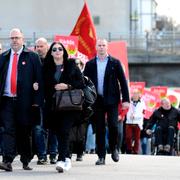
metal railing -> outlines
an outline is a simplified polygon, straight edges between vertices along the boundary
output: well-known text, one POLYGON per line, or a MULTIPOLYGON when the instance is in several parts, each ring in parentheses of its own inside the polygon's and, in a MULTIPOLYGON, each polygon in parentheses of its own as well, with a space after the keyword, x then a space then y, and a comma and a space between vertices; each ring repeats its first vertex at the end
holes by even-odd
MULTIPOLYGON (((170 31, 172 32, 166 32, 160 35, 158 34, 154 35, 150 35, 144 34, 146 35, 138 34, 130 34, 126 35, 117 33, 109 33, 103 38, 107 38, 110 41, 118 40, 125 41, 127 42, 128 52, 128 53, 133 54, 147 54, 172 55, 180 55, 180 33, 174 32, 170 31)), ((25 42, 28 47, 33 47, 37 38, 33 32, 32 37, 28 38, 25 38, 25 42)), ((2 43, 4 49, 10 48, 9 47, 9 39, 7 38, 0 38, 0 42, 2 43)), ((53 34, 51 37, 47 37, 48 42, 51 43, 53 40, 53 34)), ((46 37, 46 35, 43 36, 46 37)))

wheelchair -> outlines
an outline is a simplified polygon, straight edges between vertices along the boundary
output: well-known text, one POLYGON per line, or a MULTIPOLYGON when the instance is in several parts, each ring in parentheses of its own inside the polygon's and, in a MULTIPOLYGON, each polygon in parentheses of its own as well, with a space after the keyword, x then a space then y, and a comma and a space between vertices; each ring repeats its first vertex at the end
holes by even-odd
MULTIPOLYGON (((171 155, 175 156, 179 156, 180 154, 180 128, 177 128, 175 134, 174 133, 173 146, 171 148, 169 153, 168 153, 165 151, 161 151, 161 153, 159 154, 158 152, 158 148, 156 142, 155 135, 156 127, 156 125, 153 129, 151 136, 151 155, 171 155)), ((163 145, 164 147, 166 145, 166 141, 165 137, 167 138, 166 134, 165 136, 164 134, 163 141, 163 145)))

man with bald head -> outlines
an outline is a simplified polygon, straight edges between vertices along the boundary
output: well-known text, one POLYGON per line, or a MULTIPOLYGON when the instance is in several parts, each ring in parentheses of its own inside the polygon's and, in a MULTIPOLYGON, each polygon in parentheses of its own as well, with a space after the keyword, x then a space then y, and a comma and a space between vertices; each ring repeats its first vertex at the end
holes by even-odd
POLYGON ((84 75, 90 78, 95 85, 97 92, 97 97, 96 101, 94 105, 94 114, 91 119, 95 122, 96 132, 96 150, 98 157, 98 159, 95 164, 98 165, 105 165, 106 148, 105 144, 106 120, 108 125, 109 135, 109 145, 111 152, 111 157, 115 163, 119 161, 119 156, 117 148, 118 148, 118 105, 122 97, 122 108, 127 109, 129 106, 129 92, 128 87, 123 68, 119 60, 115 58, 108 54, 108 43, 106 39, 97 39, 96 45, 97 55, 91 60, 87 62, 84 71, 84 75))
POLYGON ((42 65, 44 63, 44 59, 46 55, 49 48, 48 44, 47 39, 43 38, 45 37, 40 37, 42 38, 37 39, 35 43, 35 51, 37 52, 41 59, 42 65))
POLYGON ((33 123, 32 110, 41 106, 43 102, 42 91, 42 79, 41 66, 39 56, 35 53, 25 48, 24 43, 24 38, 23 34, 19 28, 15 28, 10 31, 10 49, 2 53, 0 57, 0 118, 0 126, 3 130, 2 139, 3 137, 3 160, 0 164, 0 169, 7 171, 12 171, 12 163, 17 153, 20 154, 20 159, 23 165, 23 170, 33 170, 29 166, 32 157, 31 148, 31 132, 33 123), (39 86, 38 90, 34 91, 33 86, 34 82, 38 82, 39 86))
MULTIPOLYGON (((43 111, 45 109, 41 109, 39 119, 38 118, 37 123, 33 128, 33 137, 35 148, 33 148, 38 157, 37 165, 43 165, 47 164, 47 132, 44 126, 44 122, 43 111)), ((35 50, 39 56, 41 61, 42 65, 44 64, 44 60, 48 50, 48 44, 47 40, 43 37, 39 38, 38 38, 35 43, 35 50)))

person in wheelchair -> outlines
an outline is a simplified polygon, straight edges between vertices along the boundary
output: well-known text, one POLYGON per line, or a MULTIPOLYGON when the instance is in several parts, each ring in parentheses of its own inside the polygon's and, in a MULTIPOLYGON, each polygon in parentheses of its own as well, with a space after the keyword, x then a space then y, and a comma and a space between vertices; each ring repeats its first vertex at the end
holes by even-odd
POLYGON ((152 128, 156 123, 155 136, 155 143, 157 147, 157 155, 171 155, 172 150, 174 143, 174 136, 177 131, 177 125, 179 120, 180 122, 180 111, 171 105, 170 100, 167 98, 165 98, 161 100, 161 105, 158 109, 154 111, 150 118, 149 122, 146 127, 146 132, 149 136, 152 132, 152 128))

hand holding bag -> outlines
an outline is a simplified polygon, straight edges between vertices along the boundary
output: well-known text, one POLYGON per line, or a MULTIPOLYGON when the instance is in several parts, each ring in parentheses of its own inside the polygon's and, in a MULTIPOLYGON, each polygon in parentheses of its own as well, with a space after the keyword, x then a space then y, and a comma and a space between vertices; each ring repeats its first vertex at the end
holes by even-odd
POLYGON ((84 96, 84 92, 80 89, 72 89, 68 88, 67 90, 57 90, 53 96, 54 100, 54 110, 57 111, 67 111, 71 110, 80 111, 83 109, 84 96))

